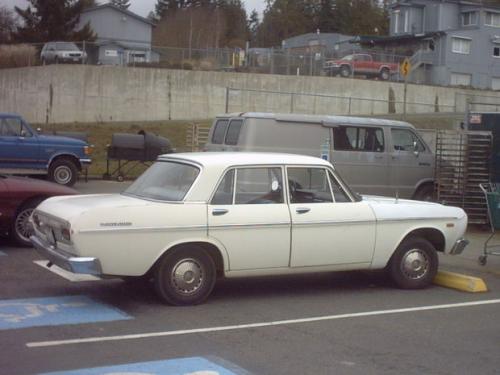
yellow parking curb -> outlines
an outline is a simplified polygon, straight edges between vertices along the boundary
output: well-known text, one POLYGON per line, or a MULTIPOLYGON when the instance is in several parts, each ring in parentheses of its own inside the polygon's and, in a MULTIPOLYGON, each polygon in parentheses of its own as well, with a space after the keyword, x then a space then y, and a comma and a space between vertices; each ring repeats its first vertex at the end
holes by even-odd
POLYGON ((479 278, 467 275, 444 271, 439 271, 433 281, 434 284, 441 286, 455 289, 467 292, 487 292, 487 287, 483 280, 479 278))

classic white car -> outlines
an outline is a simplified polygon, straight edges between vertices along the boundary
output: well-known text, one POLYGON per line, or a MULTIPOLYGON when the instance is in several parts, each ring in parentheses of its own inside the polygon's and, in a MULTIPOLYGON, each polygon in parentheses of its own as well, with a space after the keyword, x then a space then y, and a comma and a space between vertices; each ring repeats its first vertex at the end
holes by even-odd
POLYGON ((403 288, 422 288, 429 285, 437 272, 438 264, 437 252, 456 254, 461 252, 468 243, 463 238, 468 218, 462 209, 433 203, 377 197, 361 197, 351 191, 329 162, 315 157, 272 153, 213 153, 165 154, 123 193, 49 198, 37 207, 32 216, 35 234, 31 239, 37 250, 52 263, 72 272, 108 276, 152 278, 161 300, 176 305, 195 304, 204 301, 212 291, 217 277, 253 276, 364 269, 386 269, 397 285, 403 288))

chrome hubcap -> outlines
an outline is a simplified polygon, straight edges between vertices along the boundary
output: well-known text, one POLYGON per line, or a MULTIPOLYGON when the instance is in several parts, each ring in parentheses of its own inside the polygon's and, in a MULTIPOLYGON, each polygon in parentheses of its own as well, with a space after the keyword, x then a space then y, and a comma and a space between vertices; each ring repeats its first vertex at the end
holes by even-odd
POLYGON ((419 249, 412 249, 406 253, 402 260, 402 264, 401 265, 404 275, 413 280, 419 279, 423 277, 427 274, 429 267, 429 261, 428 257, 426 253, 419 249))
POLYGON ((72 174, 70 168, 69 168, 65 166, 60 166, 55 169, 54 174, 54 179, 57 183, 62 184, 64 185, 68 183, 71 179, 72 174))
POLYGON ((182 259, 174 266, 171 275, 171 279, 172 283, 175 287, 178 293, 185 295, 189 295, 194 293, 201 287, 203 280, 203 270, 200 264, 194 259, 182 259))
POLYGON ((33 208, 29 208, 24 210, 20 212, 16 218, 14 225, 15 231, 19 238, 25 241, 29 241, 29 238, 33 233, 29 224, 29 218, 33 212, 33 208))

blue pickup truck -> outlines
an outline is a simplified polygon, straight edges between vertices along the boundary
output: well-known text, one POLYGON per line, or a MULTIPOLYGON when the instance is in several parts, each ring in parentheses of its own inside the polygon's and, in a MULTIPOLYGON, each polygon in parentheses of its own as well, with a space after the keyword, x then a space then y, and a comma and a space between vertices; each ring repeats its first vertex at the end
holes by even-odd
POLYGON ((90 156, 92 149, 90 145, 84 141, 67 137, 46 135, 41 135, 34 131, 22 117, 16 114, 0 113, 0 173, 27 175, 46 175, 48 179, 62 185, 71 186, 76 182, 79 171, 87 167, 91 162, 90 156))

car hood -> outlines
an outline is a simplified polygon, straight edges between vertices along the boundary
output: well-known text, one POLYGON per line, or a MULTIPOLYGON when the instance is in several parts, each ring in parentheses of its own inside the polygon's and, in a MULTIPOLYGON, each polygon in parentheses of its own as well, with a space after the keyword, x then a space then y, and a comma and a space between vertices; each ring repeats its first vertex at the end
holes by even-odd
POLYGON ((91 210, 93 211, 101 209, 106 210, 114 210, 125 207, 142 207, 150 204, 150 202, 145 200, 140 199, 120 194, 96 194, 94 195, 81 195, 66 197, 56 197, 48 199, 38 206, 38 210, 66 221, 71 222, 73 218, 81 216, 91 210))
POLYGON ((362 196, 363 200, 369 203, 375 213, 377 220, 396 220, 411 219, 415 220, 426 219, 461 219, 467 216, 461 208, 443 205, 438 203, 412 200, 394 198, 390 197, 370 196, 362 196))
POLYGON ((39 138, 40 142, 47 143, 55 145, 66 145, 83 146, 87 145, 87 143, 81 140, 73 138, 65 137, 66 136, 44 135, 39 135, 39 138))

